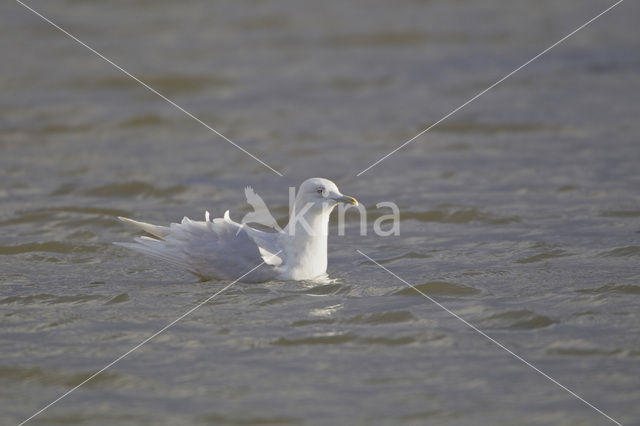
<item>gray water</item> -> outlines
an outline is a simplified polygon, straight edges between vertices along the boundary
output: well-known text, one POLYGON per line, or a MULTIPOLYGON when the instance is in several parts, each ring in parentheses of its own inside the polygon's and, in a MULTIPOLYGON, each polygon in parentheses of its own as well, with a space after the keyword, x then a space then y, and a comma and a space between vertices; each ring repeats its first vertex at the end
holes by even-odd
POLYGON ((351 214, 345 237, 338 236, 333 222, 329 244, 329 272, 335 283, 277 282, 256 285, 236 284, 32 420, 33 424, 122 425, 185 424, 594 425, 612 422, 356 252, 361 250, 621 423, 640 424, 640 140, 640 40, 637 29, 640 6, 629 0, 360 177, 357 173, 610 5, 603 1, 327 1, 306 3, 280 0, 207 2, 30 0, 32 6, 284 174, 279 177, 16 3, 8 0, 0 5, 1 96, 0 101, 0 424, 17 424, 223 287, 224 281, 201 282, 187 273, 110 244, 139 235, 114 217, 122 215, 164 224, 187 217, 202 219, 206 208, 219 217, 228 208, 237 221, 248 209, 241 189, 251 184, 283 221, 287 216, 288 188, 314 175, 332 178, 345 194, 356 196, 369 210, 369 234, 360 236, 357 215, 351 214), (401 236, 381 237, 371 232, 372 218, 385 213, 374 206, 381 201, 395 201, 401 209, 401 236))

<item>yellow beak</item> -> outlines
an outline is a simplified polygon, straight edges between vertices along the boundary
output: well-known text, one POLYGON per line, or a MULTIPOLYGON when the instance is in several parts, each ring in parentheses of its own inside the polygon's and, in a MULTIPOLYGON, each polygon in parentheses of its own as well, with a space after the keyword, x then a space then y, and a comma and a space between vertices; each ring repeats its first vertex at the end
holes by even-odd
POLYGON ((341 196, 334 198, 335 201, 339 202, 356 206, 358 205, 358 202, 354 197, 341 195, 341 196))

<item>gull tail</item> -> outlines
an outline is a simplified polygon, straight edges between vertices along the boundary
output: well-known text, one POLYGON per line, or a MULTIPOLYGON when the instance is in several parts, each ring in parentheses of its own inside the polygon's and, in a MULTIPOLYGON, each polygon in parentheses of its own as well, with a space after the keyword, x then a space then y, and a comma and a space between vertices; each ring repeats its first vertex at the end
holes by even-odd
POLYGON ((155 225, 143 222, 136 221, 132 219, 118 216, 118 219, 122 221, 133 225, 158 238, 163 239, 169 234, 169 227, 155 225))
POLYGON ((134 242, 115 242, 112 244, 127 248, 165 261, 176 266, 189 270, 192 270, 186 260, 184 253, 176 247, 169 247, 163 239, 170 234, 170 228, 137 221, 123 217, 118 217, 119 220, 133 225, 158 238, 158 239, 145 236, 135 238, 134 242))

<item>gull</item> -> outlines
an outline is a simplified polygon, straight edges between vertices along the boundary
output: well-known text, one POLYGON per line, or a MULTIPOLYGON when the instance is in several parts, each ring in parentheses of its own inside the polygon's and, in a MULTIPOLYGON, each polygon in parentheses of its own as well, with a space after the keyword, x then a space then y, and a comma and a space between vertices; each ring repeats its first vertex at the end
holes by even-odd
POLYGON ((171 223, 168 227, 150 224, 123 217, 118 218, 137 227, 152 235, 135 238, 134 242, 120 242, 115 244, 165 261, 190 272, 206 280, 215 279, 230 280, 247 273, 257 266, 262 265, 241 279, 245 282, 263 282, 273 280, 317 280, 326 277, 328 223, 331 212, 340 203, 357 206, 358 202, 355 198, 343 195, 332 181, 322 178, 310 178, 301 184, 292 207, 288 224, 282 231, 277 227, 275 232, 265 232, 251 227, 245 223, 238 223, 232 220, 227 209, 223 218, 210 219, 209 212, 205 212, 205 221, 194 221, 185 216, 180 223, 171 223))

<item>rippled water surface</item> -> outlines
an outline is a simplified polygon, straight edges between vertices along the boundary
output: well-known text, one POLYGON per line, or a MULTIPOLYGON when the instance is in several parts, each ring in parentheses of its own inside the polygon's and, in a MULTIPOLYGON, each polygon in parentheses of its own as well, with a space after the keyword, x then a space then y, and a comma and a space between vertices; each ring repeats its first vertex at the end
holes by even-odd
POLYGON ((625 2, 377 166, 358 177, 360 171, 610 5, 601 1, 322 1, 111 1, 33 0, 27 3, 284 174, 281 178, 13 1, 0 4, 0 182, 0 424, 17 424, 229 283, 221 281, 201 282, 187 273, 112 245, 138 235, 115 218, 127 216, 165 224, 185 216, 201 219, 206 208, 218 217, 228 208, 237 221, 248 209, 241 189, 251 184, 281 220, 287 216, 288 188, 311 176, 329 177, 369 209, 369 235, 359 236, 358 216, 350 213, 345 237, 331 229, 328 270, 335 283, 275 282, 260 285, 236 284, 32 420, 33 424, 329 424, 562 425, 612 424, 609 420, 359 254, 365 253, 622 424, 640 424, 640 114, 640 40, 637 32, 638 2, 625 2), (372 220, 387 212, 374 205, 392 200, 401 208, 401 235, 382 238, 372 233, 372 220))

